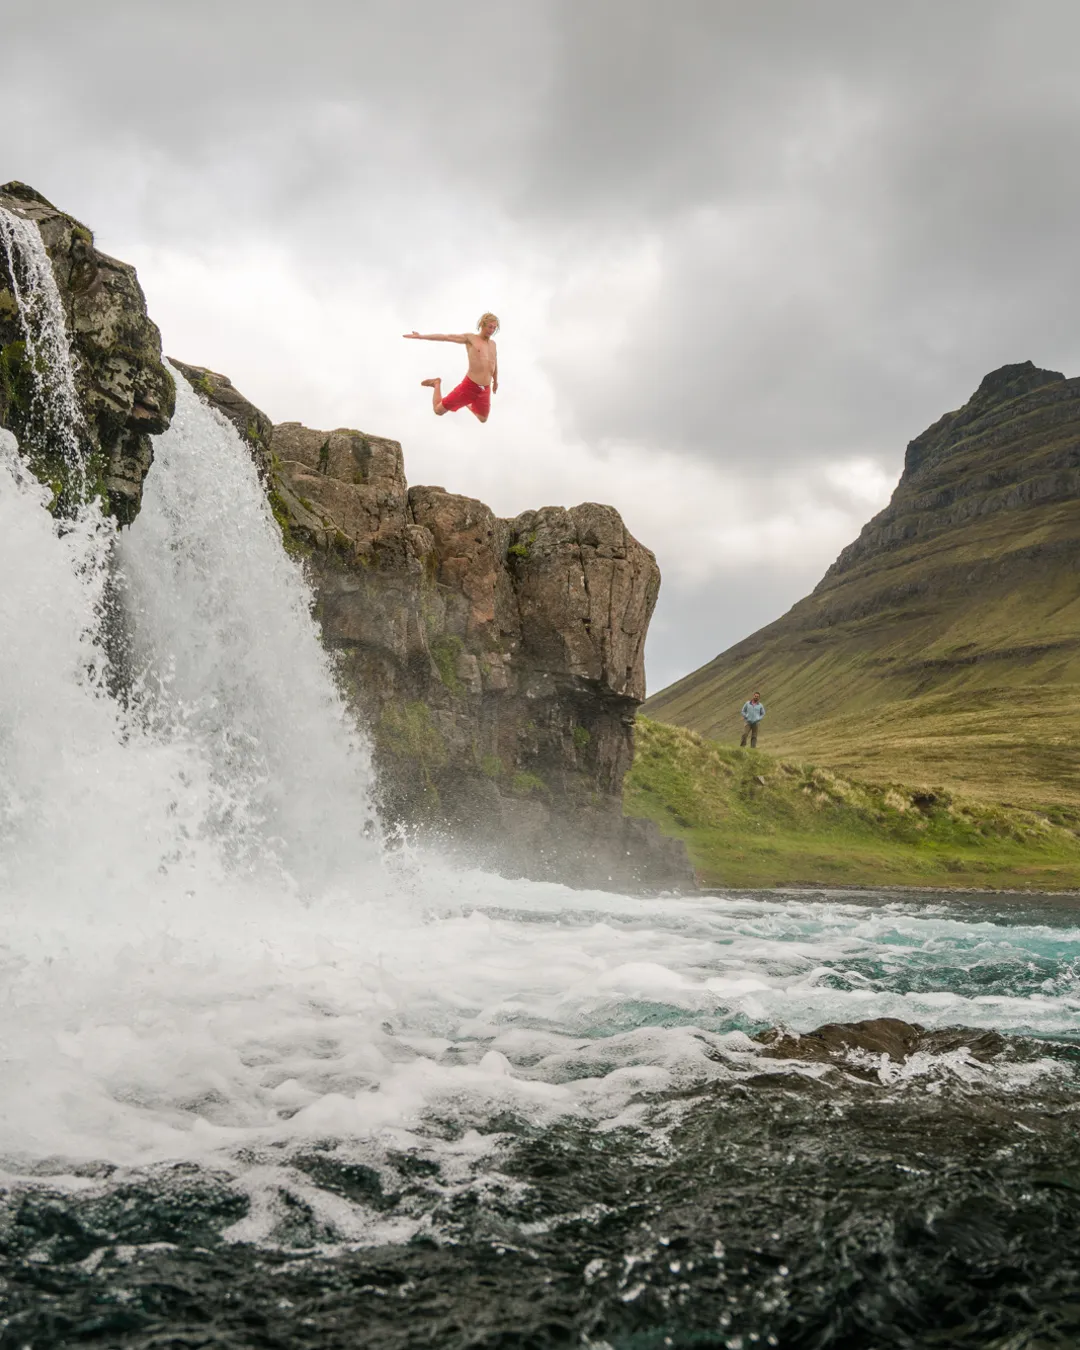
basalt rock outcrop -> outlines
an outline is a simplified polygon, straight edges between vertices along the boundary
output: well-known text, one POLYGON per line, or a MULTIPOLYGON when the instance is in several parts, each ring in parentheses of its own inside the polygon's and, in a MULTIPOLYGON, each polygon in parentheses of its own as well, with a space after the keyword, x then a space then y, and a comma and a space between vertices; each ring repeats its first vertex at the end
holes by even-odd
POLYGON ((813 592, 780 618, 647 702, 648 715, 726 740, 736 734, 738 711, 751 689, 761 689, 768 709, 765 747, 873 779, 937 783, 987 799, 1074 809, 1080 805, 1080 380, 1024 362, 991 372, 964 406, 942 417, 908 444, 902 476, 890 502, 842 553, 813 592))
MULTIPOLYGON (((84 423, 79 432, 91 490, 98 492, 121 523, 130 522, 139 509, 143 482, 152 460, 151 436, 167 429, 176 398, 172 379, 162 362, 159 330, 147 316, 145 300, 134 269, 96 250, 91 231, 25 184, 12 182, 0 187, 0 207, 36 225, 46 246, 65 311, 67 329, 76 364, 75 381, 84 423)), ((34 426, 31 387, 22 322, 16 296, 21 279, 12 276, 4 251, 0 248, 0 425, 14 432, 37 475, 54 486, 57 507, 63 511, 70 493, 69 468, 56 446, 44 442, 34 426)))
MULTIPOLYGON (((220 373, 175 361, 174 366, 198 393, 233 423, 258 468, 286 547, 305 559, 326 644, 336 653, 339 677, 376 748, 383 813, 389 824, 420 828, 487 866, 582 885, 665 888, 694 882, 682 845, 663 838, 650 823, 622 817, 621 786, 632 757, 634 712, 644 696, 643 647, 660 580, 654 557, 629 534, 614 508, 593 504, 526 512, 513 521, 499 519, 482 503, 432 487, 407 487, 399 444, 353 430, 315 431, 291 422, 276 427, 220 373)), ((54 491, 53 509, 63 515, 86 490, 100 495, 122 525, 135 518, 153 453, 151 437, 169 426, 177 393, 133 268, 97 251, 90 230, 23 183, 0 187, 0 208, 38 230, 57 285, 75 371, 80 471, 74 469, 45 410, 55 405, 32 349, 43 325, 27 313, 28 279, 38 253, 8 220, 0 246, 0 427, 13 431, 30 466, 54 491)), ((110 638, 123 653, 122 624, 110 638)))
POLYGON ((632 760, 634 714, 645 693, 642 649, 661 578, 653 555, 630 535, 614 508, 588 503, 569 509, 549 507, 502 520, 481 502, 434 487, 408 487, 399 443, 350 429, 319 431, 292 422, 274 425, 216 372, 174 361, 192 387, 234 422, 259 465, 287 547, 302 557, 313 585, 324 641, 336 654, 340 678, 374 742, 384 818, 421 830, 488 867, 580 885, 655 888, 694 884, 682 844, 663 838, 651 823, 622 817, 621 782, 632 760))

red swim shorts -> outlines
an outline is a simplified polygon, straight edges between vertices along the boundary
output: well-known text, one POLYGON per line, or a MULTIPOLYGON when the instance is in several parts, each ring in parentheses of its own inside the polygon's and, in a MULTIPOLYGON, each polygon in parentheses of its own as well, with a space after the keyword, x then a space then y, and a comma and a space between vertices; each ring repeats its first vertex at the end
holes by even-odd
POLYGON ((469 406, 478 416, 485 417, 489 416, 491 392, 490 386, 480 386, 466 376, 460 384, 449 393, 442 396, 441 401, 445 410, 454 412, 469 406))

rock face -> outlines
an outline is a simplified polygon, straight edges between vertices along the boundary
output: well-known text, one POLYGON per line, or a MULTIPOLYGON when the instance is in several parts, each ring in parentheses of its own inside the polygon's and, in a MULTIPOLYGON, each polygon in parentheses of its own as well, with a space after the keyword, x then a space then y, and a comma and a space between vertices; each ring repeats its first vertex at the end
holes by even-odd
MULTIPOLYGON (((827 615, 834 622, 860 615, 889 595, 880 585, 847 593, 867 563, 876 574, 913 546, 959 534, 968 525, 995 517, 1012 521, 1008 514, 1027 507, 1054 504, 1074 506, 1080 498, 1080 380, 1037 368, 1030 362, 1004 367, 986 376, 964 408, 947 414, 907 445, 903 475, 888 506, 864 527, 858 539, 845 548, 812 594, 821 600, 818 616, 827 615)), ((923 568, 922 588, 928 589, 934 574, 923 568)))
MULTIPOLYGON (((55 208, 31 187, 13 181, 0 188, 0 207, 35 224, 45 242, 65 310, 69 337, 77 363, 76 387, 85 421, 83 433, 91 486, 104 497, 112 514, 127 524, 138 512, 143 482, 152 460, 151 436, 167 429, 176 398, 173 381, 161 360, 160 334, 147 316, 145 300, 133 268, 98 252, 89 229, 55 208)), ((12 278, 0 251, 0 424, 15 432, 39 476, 55 485, 59 509, 66 505, 66 466, 51 446, 35 444, 28 425, 27 384, 24 339, 12 278)))
POLYGON ((222 375, 173 361, 194 388, 235 423, 267 476, 269 496, 288 548, 303 556, 314 586, 324 641, 336 652, 344 685, 374 739, 385 819, 419 826, 488 867, 580 885, 663 888, 694 883, 682 844, 662 838, 651 823, 622 817, 621 786, 632 757, 634 712, 644 695, 643 644, 661 580, 654 556, 630 535, 614 508, 593 504, 525 512, 514 520, 498 519, 484 503, 434 487, 407 487, 399 443, 348 429, 317 431, 295 423, 271 425, 222 375))
POLYGON ((648 715, 724 739, 734 736, 741 702, 758 687, 768 708, 764 746, 868 778, 937 783, 984 798, 1038 806, 1080 806, 1080 381, 1024 362, 988 374, 965 406, 942 417, 907 446, 904 471, 889 504, 840 555, 813 592, 780 618, 647 702, 648 715))
MULTIPOLYGON (((420 826, 489 867, 583 885, 664 888, 694 883, 682 844, 666 840, 647 822, 622 818, 620 787, 632 757, 634 712, 644 695, 643 647, 660 580, 654 557, 629 534, 613 508, 591 504, 526 512, 514 521, 497 519, 484 504, 431 487, 407 487, 399 444, 351 430, 315 431, 291 422, 276 427, 219 372, 174 362, 195 390, 233 422, 258 466, 287 548, 303 556, 314 587, 325 641, 337 654, 341 679, 375 743, 386 820, 420 826)), ((89 230, 22 183, 0 187, 0 207, 38 229, 60 294, 74 365, 85 476, 75 474, 37 405, 18 296, 27 294, 25 259, 0 247, 0 428, 13 431, 34 472, 54 489, 54 510, 63 514, 86 489, 101 495, 122 525, 136 517, 152 455, 151 436, 168 428, 176 393, 134 269, 99 252, 89 230)))

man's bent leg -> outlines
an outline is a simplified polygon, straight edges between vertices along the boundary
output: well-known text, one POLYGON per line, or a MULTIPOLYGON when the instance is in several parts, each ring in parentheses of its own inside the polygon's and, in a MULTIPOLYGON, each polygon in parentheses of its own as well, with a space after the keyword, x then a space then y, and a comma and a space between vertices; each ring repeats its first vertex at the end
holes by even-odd
POLYGON ((442 403, 441 394, 441 377, 422 380, 421 387, 431 387, 433 392, 432 397, 433 410, 436 415, 443 415, 446 410, 442 403))
POLYGON ((744 723, 744 730, 740 742, 740 747, 746 747, 747 739, 751 731, 750 723, 744 723))

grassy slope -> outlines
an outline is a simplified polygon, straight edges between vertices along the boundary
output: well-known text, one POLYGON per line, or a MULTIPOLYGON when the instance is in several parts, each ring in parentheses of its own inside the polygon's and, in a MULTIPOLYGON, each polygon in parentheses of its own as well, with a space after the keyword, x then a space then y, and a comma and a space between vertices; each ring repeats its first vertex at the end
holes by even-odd
POLYGON ((785 616, 646 702, 647 714, 724 740, 738 736, 738 711, 751 689, 761 688, 768 709, 768 748, 876 781, 936 782, 979 798, 1032 806, 1080 804, 1080 499, 1039 501, 979 512, 1002 477, 1017 483, 1038 481, 1080 435, 1077 423, 1039 433, 1029 416, 995 429, 993 445, 960 443, 935 471, 896 496, 902 505, 894 542, 826 582, 785 616), (935 532, 938 509, 925 507, 920 493, 945 488, 973 503, 970 515, 935 532))
POLYGON ((623 790, 625 813, 654 820, 664 832, 684 840, 703 884, 742 886, 809 884, 968 886, 1009 889, 1070 889, 1080 887, 1080 811, 1060 807, 1045 813, 977 804, 937 788, 932 802, 925 800, 929 790, 859 782, 829 771, 717 744, 692 731, 638 717, 636 758, 623 790))

